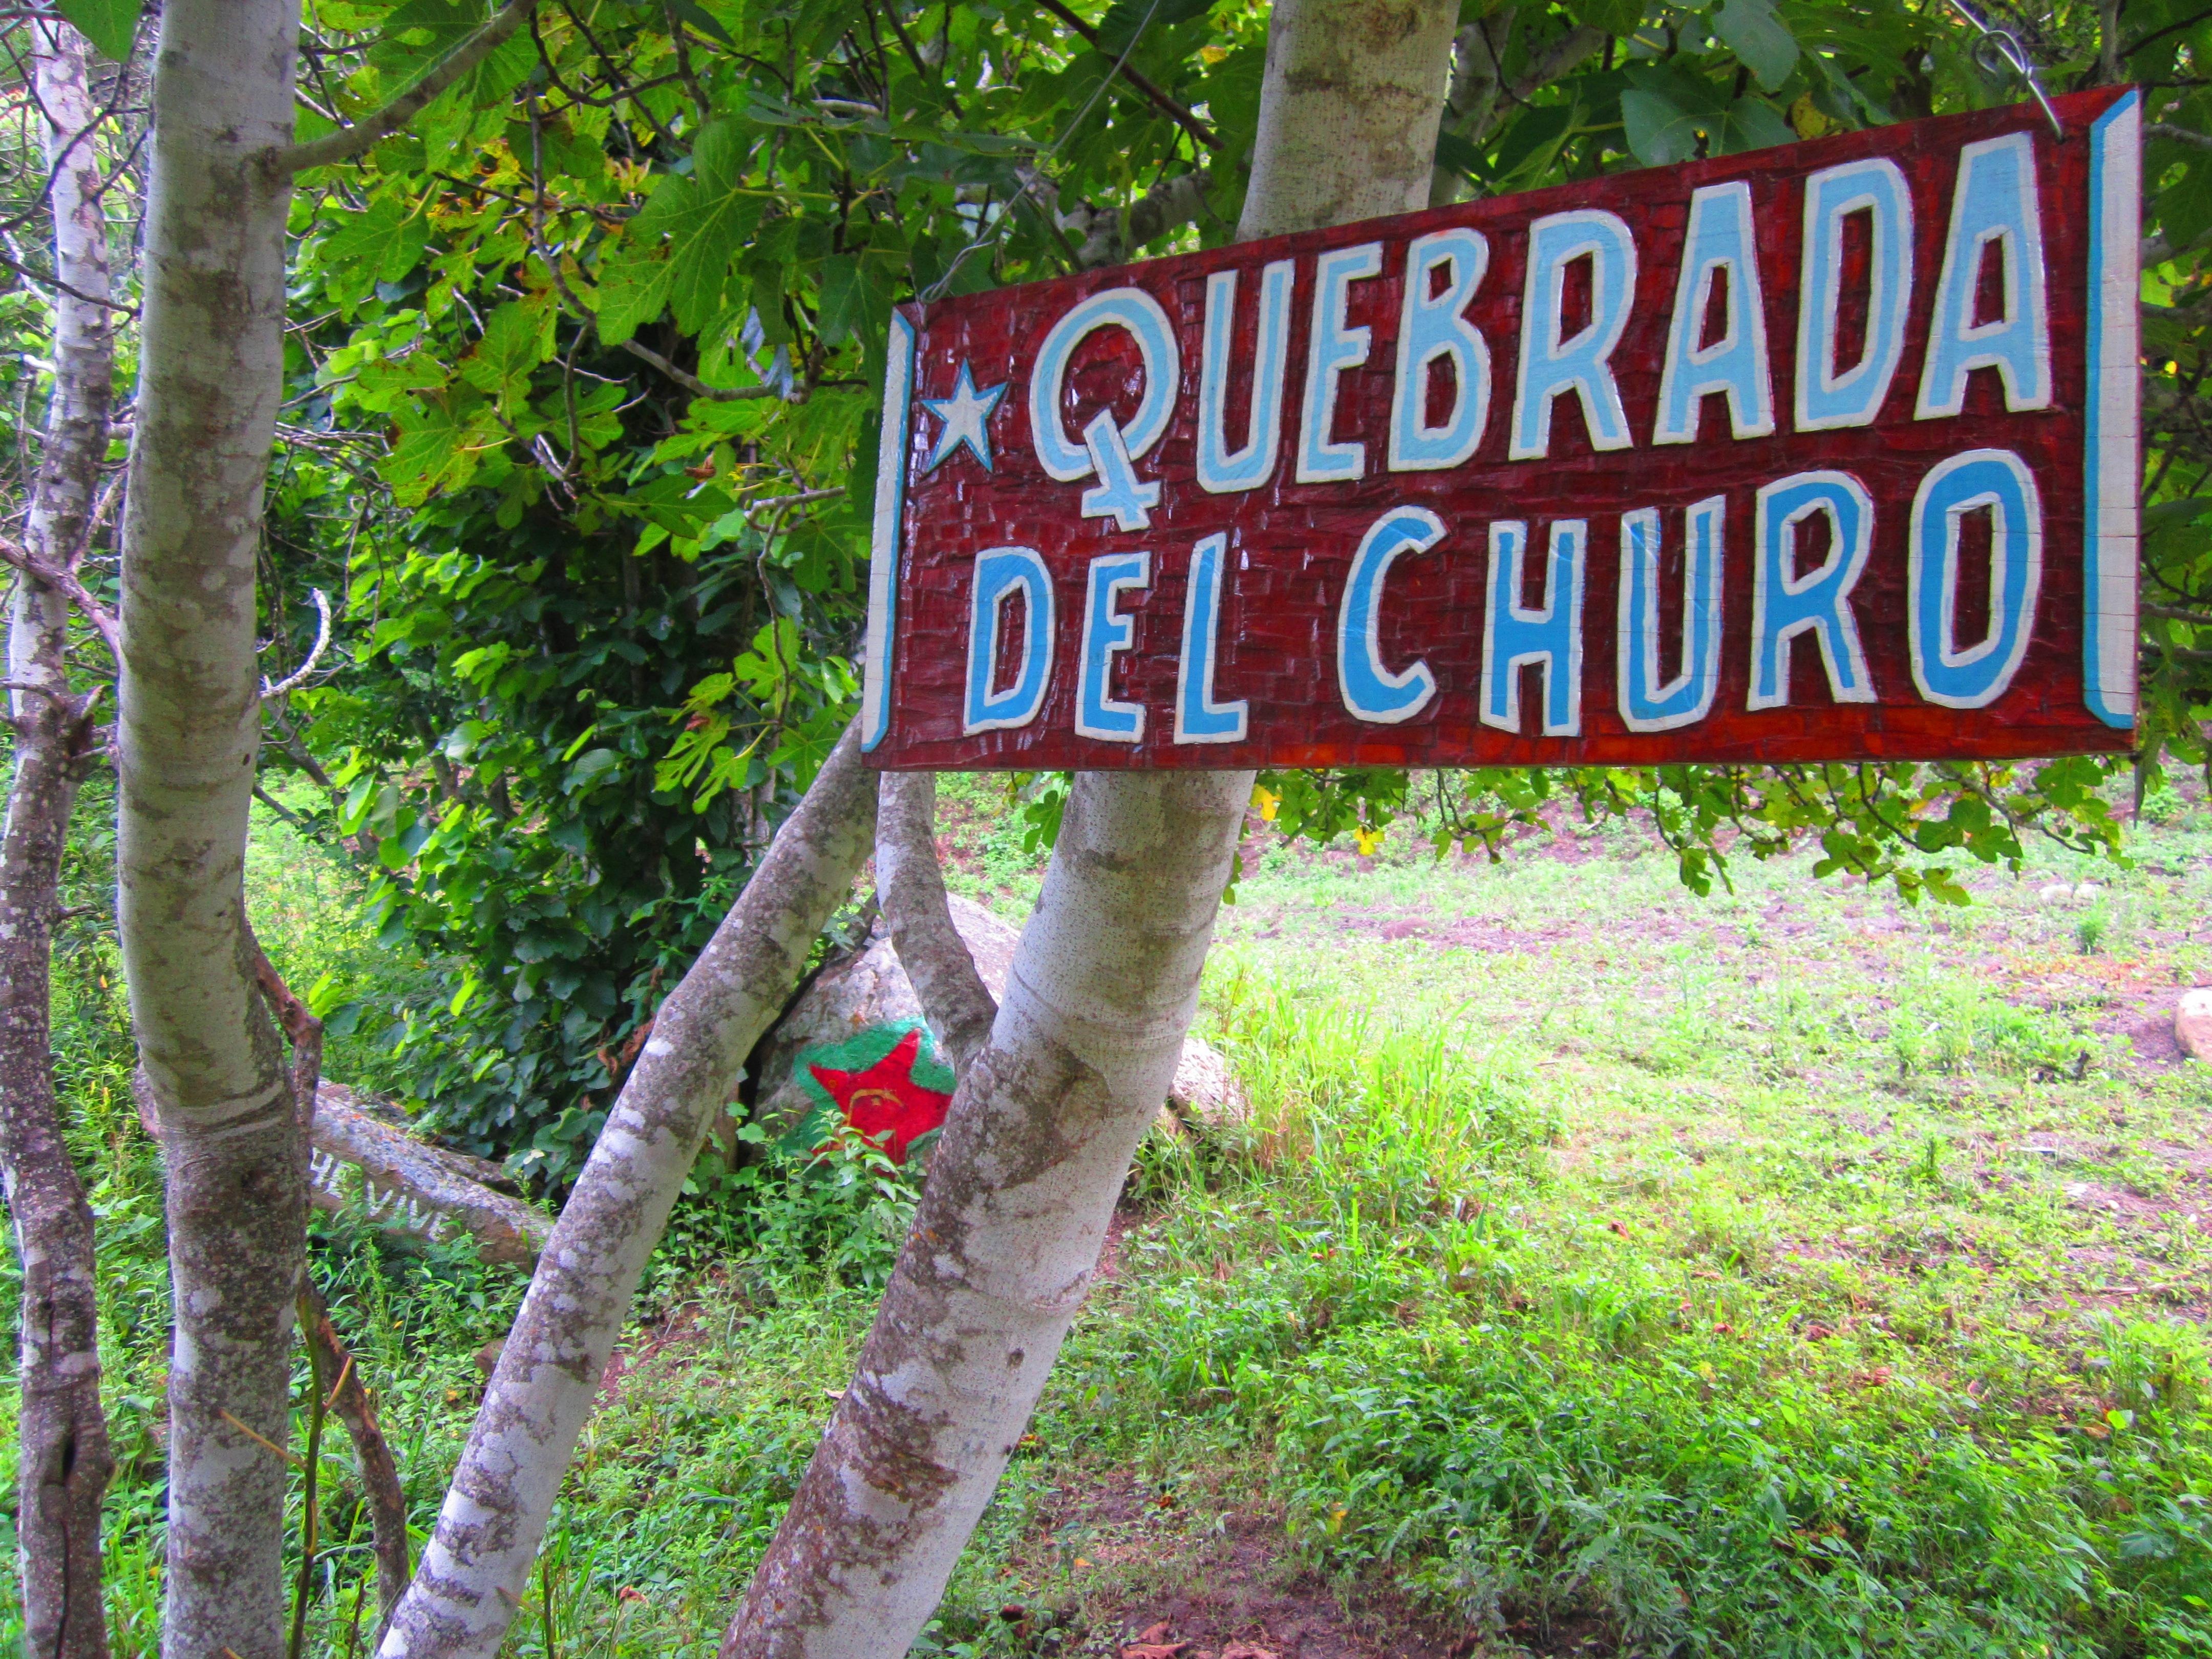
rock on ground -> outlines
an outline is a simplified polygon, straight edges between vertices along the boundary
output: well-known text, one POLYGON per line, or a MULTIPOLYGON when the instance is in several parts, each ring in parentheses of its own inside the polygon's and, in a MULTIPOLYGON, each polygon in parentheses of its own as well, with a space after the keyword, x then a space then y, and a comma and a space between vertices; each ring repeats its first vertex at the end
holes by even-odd
POLYGON ((2177 1007, 2174 1018, 2174 1032, 2178 1044, 2185 1054, 2198 1061, 2212 1060, 2212 988, 2198 988, 2184 994, 2177 1007))
MULTIPOLYGON (((878 918, 863 950, 828 965, 798 998, 755 1051, 753 1071, 759 1080, 755 1119, 773 1135, 798 1121, 814 1103, 794 1079, 794 1066, 802 1051, 839 1044, 880 1025, 925 1021, 923 1010, 901 963, 885 924, 878 918)), ((1197 1037, 1188 1040, 1170 1091, 1165 1127, 1216 1127, 1243 1120, 1249 1109, 1245 1094, 1221 1053, 1197 1037)), ((1018 929, 977 903, 957 896, 949 899, 951 917, 993 997, 1003 997, 1019 933, 1018 929)))

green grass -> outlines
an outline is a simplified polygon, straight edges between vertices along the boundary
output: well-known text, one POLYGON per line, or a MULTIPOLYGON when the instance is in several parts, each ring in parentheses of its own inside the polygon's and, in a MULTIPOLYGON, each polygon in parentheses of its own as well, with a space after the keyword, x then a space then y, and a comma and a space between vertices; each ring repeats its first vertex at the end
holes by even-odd
MULTIPOLYGON (((1434 862, 1395 835, 1373 860, 1251 841, 1200 1011, 1252 1094, 1249 1121, 1200 1141, 1148 1140, 1132 1182, 1124 1233, 928 1641, 948 1654, 1103 1653, 1182 1586, 1284 1590, 1480 1638, 1485 1653, 2188 1656, 2212 1654, 2212 1079, 2137 1053, 2127 1037, 2212 967, 2194 932, 2212 896, 2212 821, 2187 789, 2154 800, 2129 871, 2042 856, 2024 882, 1975 871, 1971 910, 1907 912, 1859 887, 1811 883, 1802 861, 1737 871, 1734 893, 1683 894, 1665 854, 1620 825, 1519 849, 1504 866, 1434 862)), ((655 1261, 618 1390, 588 1431, 510 1655, 705 1654, 787 1500, 864 1333, 907 1193, 878 1167, 851 1162, 701 1183, 655 1261)), ((408 1254, 372 1231, 321 1229, 317 1257, 398 1441, 418 1524, 428 1528, 482 1383, 472 1352, 503 1326, 520 1285, 449 1254, 408 1254)), ((70 1072, 78 1152, 100 1187, 112 1401, 128 1457, 112 1502, 118 1653, 150 1652, 158 1539, 161 1288, 156 1190, 112 1059, 70 1072)), ((994 781, 945 787, 953 884, 1018 915, 1039 875, 994 781)), ((364 988, 404 969, 342 927, 343 884, 301 895, 287 973, 364 988)), ((343 1653, 366 1554, 356 1549, 319 1577, 318 1650, 343 1653)), ((357 1546, 362 1519, 342 1437, 326 1455, 325 1534, 357 1546)), ((367 1041, 341 1060, 374 1077, 367 1041)), ((305 854, 266 842, 282 872, 305 854)))

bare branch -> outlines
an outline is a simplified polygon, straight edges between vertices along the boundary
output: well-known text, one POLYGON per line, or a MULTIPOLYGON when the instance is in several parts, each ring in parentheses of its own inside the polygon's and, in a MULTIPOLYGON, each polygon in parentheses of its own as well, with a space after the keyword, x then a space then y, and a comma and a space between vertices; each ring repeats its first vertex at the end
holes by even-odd
POLYGON ((303 1159, 311 1144, 305 1132, 313 1123, 316 1109, 323 1045, 323 1024, 287 985, 257 941, 253 943, 255 979, 272 1013, 293 1044, 294 1061, 291 1076, 296 1117, 302 1131, 301 1144, 303 1159))
POLYGON ((118 627, 114 616, 83 585, 74 573, 48 565, 19 544, 0 538, 0 562, 12 567, 57 590, 73 603, 100 636, 118 665, 122 659, 118 627))
POLYGON ((388 1619, 411 1577, 405 1499, 394 1459, 377 1419, 374 1406, 354 1360, 331 1322, 325 1301, 310 1280, 302 1290, 312 1318, 303 1322, 308 1339, 320 1352, 325 1374, 337 1376, 325 1408, 337 1413, 354 1444, 369 1506, 380 1605, 388 1619))
POLYGON ((499 11, 397 98, 355 125, 305 143, 276 152, 270 161, 279 171, 293 173, 332 165, 361 155, 385 137, 401 130, 434 100, 483 61, 514 33, 532 14, 537 0, 509 0, 499 11))
POLYGON ((311 590, 319 618, 318 635, 306 659, 293 673, 273 684, 264 678, 261 695, 264 701, 283 697, 305 683, 313 672, 330 641, 331 629, 331 611, 326 594, 319 588, 311 590))
MULTIPOLYGON (((1113 61, 1113 70, 1208 150, 1218 150, 1219 138, 1194 113, 1128 63, 1127 50, 1113 61)), ((1096 51, 1107 55, 1094 28, 1059 0, 1039 0, 1042 8, 1067 24, 1096 51)))
POLYGON ((2163 138, 2203 149, 2212 149, 2212 135, 2169 124, 2154 122, 2145 125, 2142 131, 2147 138, 2163 138))
POLYGON ((931 773, 886 773, 880 781, 877 824, 876 870, 878 893, 895 947, 945 1059, 957 1077, 963 1075, 990 1036, 998 1008, 951 917, 935 841, 935 775, 931 773))
POLYGON ((654 368, 697 398, 717 401, 738 401, 781 396, 793 403, 801 400, 781 391, 778 387, 765 384, 744 388, 724 388, 711 386, 694 374, 680 368, 658 352, 632 339, 622 342, 622 348, 654 368))

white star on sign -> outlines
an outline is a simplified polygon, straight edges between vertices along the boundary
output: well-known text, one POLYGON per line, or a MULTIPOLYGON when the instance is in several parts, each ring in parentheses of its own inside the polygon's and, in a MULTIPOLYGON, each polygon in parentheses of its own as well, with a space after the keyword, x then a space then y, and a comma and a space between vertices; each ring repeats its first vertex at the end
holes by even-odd
POLYGON ((981 391, 975 386, 968 362, 961 362, 951 397, 919 401, 943 423, 938 441, 922 470, 926 474, 948 458, 957 447, 964 443, 988 471, 994 466, 988 426, 992 415, 1008 387, 1005 383, 981 391))

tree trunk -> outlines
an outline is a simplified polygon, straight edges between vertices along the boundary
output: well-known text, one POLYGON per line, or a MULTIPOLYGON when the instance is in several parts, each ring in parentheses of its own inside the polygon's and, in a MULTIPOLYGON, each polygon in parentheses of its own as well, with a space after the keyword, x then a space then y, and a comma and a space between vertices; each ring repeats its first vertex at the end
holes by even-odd
POLYGON ((289 140, 299 8, 294 0, 168 0, 162 9, 153 94, 155 125, 145 229, 143 363, 125 520, 119 833, 119 932, 143 1072, 161 1125, 173 1304, 164 1654, 170 1659, 276 1659, 285 1651, 286 1612, 280 1576, 287 1468, 260 1440, 283 1444, 288 1433, 290 1333, 304 1250, 305 1139, 276 1031, 255 984, 258 954, 245 919, 242 869, 259 732, 254 565, 281 380, 288 176, 271 160, 289 140))
MULTIPOLYGON (((0 853, 0 1162, 21 1267, 18 1542, 28 1656, 105 1659, 108 1650, 101 1583, 100 1504, 113 1466, 100 1400, 93 1213, 62 1134, 50 1054, 51 941, 66 831, 78 786, 97 758, 90 695, 71 696, 64 671, 69 606, 56 590, 27 575, 18 581, 8 653, 16 760, 0 853)), ((33 21, 30 37, 37 93, 46 112, 57 275, 52 404, 25 532, 27 550, 41 565, 66 570, 80 557, 105 452, 113 383, 110 322, 107 238, 85 41, 67 25, 33 21)))
POLYGON ((936 775, 924 772, 885 774, 880 791, 876 845, 876 879, 879 902, 896 949, 944 1058, 957 1077, 963 1075, 988 1039, 998 1008, 951 917, 935 842, 936 775))
POLYGON ((747 1054, 785 1006, 817 935, 850 891, 874 836, 877 778, 860 762, 856 729, 848 731, 700 957, 655 1015, 653 1031, 547 1243, 493 1376, 418 1571, 379 1650, 382 1658, 492 1659, 520 1601, 554 1501, 647 1260, 712 1122, 734 1097, 747 1054))
MULTIPOLYGON (((1077 779, 1037 908, 1024 932, 990 1039, 959 1085, 915 1224, 857 1369, 720 1649, 722 1659, 854 1659, 905 1652, 927 1621, 1028 1419, 1095 1267, 1131 1158, 1164 1099, 1195 1006, 1199 980, 1253 778, 1235 774, 1086 774, 1077 779)), ((1455 0, 1278 0, 1272 20, 1255 163, 1239 233, 1245 240, 1425 206, 1457 9, 1455 0)))

